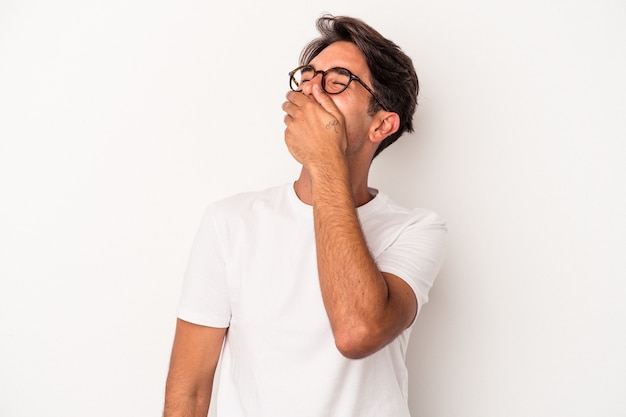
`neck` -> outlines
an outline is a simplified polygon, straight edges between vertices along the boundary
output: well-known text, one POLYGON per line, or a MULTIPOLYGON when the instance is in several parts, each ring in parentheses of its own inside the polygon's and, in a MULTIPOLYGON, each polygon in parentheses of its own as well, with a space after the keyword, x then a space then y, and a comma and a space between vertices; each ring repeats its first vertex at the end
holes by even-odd
MULTIPOLYGON (((350 188, 355 203, 355 207, 361 206, 372 200, 375 197, 370 193, 368 185, 368 174, 369 168, 364 173, 358 174, 350 171, 350 188)), ((300 175, 294 184, 294 189, 299 199, 306 204, 313 205, 313 184, 311 176, 307 169, 303 167, 301 170, 300 175)))

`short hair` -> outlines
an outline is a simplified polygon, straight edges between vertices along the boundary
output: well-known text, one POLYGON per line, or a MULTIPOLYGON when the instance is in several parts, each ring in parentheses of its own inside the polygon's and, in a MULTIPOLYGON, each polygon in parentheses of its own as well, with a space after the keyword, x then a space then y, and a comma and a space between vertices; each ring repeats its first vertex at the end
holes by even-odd
MULTIPOLYGON (((360 19, 344 16, 324 15, 317 20, 317 28, 321 35, 305 46, 300 55, 300 65, 307 65, 320 53, 331 44, 340 41, 346 41, 355 44, 363 54, 371 74, 372 87, 385 109, 397 113, 400 119, 398 131, 383 140, 375 152, 374 157, 387 147, 393 143, 405 132, 413 132, 413 116, 415 112, 419 90, 418 78, 411 59, 392 41, 384 37, 378 32, 360 19)), ((368 111, 371 115, 382 108, 372 96, 370 100, 368 111)))

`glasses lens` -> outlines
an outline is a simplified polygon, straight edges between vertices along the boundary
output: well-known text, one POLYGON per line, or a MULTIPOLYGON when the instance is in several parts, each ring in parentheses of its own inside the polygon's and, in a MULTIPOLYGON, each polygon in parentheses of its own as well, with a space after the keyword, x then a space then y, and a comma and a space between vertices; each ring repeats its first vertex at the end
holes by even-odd
POLYGON ((315 75, 315 71, 312 67, 303 67, 299 68, 291 74, 290 83, 291 88, 295 91, 301 91, 303 87, 303 83, 311 80, 315 75))
POLYGON ((328 70, 324 78, 324 83, 323 87, 326 92, 330 94, 336 94, 340 93, 345 90, 350 82, 351 78, 351 73, 345 69, 341 68, 333 68, 328 70))

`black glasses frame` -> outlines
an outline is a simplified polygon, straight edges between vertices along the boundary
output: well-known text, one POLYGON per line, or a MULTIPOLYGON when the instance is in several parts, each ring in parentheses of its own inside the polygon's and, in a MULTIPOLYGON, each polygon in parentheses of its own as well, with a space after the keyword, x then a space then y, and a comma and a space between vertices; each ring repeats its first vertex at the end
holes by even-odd
POLYGON ((362 85, 373 97, 382 109, 386 110, 386 108, 371 88, 366 85, 360 78, 352 73, 348 69, 341 67, 334 67, 325 71, 317 70, 310 65, 303 65, 289 72, 290 80, 290 87, 293 91, 300 92, 302 91, 301 85, 299 85, 294 76, 299 71, 306 68, 310 68, 313 72, 312 79, 319 74, 322 74, 321 85, 323 90, 328 94, 334 95, 335 94, 339 94, 346 90, 352 81, 356 81, 362 85), (330 92, 326 90, 326 74, 334 71, 343 71, 350 75, 347 83, 340 91, 330 92))

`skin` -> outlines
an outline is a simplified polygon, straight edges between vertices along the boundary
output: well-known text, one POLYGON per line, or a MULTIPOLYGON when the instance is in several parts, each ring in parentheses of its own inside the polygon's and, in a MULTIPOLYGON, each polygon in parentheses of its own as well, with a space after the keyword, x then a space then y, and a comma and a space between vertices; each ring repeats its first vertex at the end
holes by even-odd
POLYGON ((194 324, 178 319, 166 385, 164 417, 206 417, 209 409, 214 377, 223 341, 227 329, 202 326, 194 324))
MULTIPOLYGON (((407 283, 398 277, 379 270, 367 247, 355 209, 372 199, 368 186, 368 174, 373 155, 379 143, 398 129, 399 119, 397 114, 381 110, 372 116, 367 113, 370 94, 356 82, 351 83, 347 90, 337 95, 327 95, 321 88, 321 75, 304 84, 302 93, 289 92, 283 107, 285 113, 285 141, 293 157, 302 164, 301 174, 295 184, 295 190, 302 201, 313 206, 315 232, 320 286, 326 311, 330 320, 337 348, 346 357, 356 359, 368 356, 386 345, 410 325, 417 311, 417 300, 407 283)), ((370 85, 370 73, 362 53, 355 45, 345 42, 336 42, 322 51, 311 63, 314 68, 324 70, 337 66, 345 67, 370 85)))
MULTIPOLYGON (((285 112, 285 142, 291 154, 303 167, 294 187, 297 195, 305 203, 313 207, 319 281, 325 308, 330 321, 337 348, 346 357, 356 359, 368 356, 386 345, 410 325, 417 312, 417 301, 410 287, 399 277, 379 271, 367 247, 355 208, 373 199, 368 187, 369 170, 373 155, 379 143, 398 129, 399 119, 396 113, 381 110, 370 116, 367 111, 371 95, 358 83, 353 81, 345 91, 337 95, 327 95, 321 88, 321 74, 303 85, 302 92, 289 92, 282 107, 285 112)), ((226 330, 187 323, 178 319, 166 389, 165 417, 207 416, 214 376, 226 330)), ((325 49, 310 63, 315 69, 324 70, 334 67, 345 67, 371 87, 369 70, 362 54, 354 44, 336 41, 325 49)))

